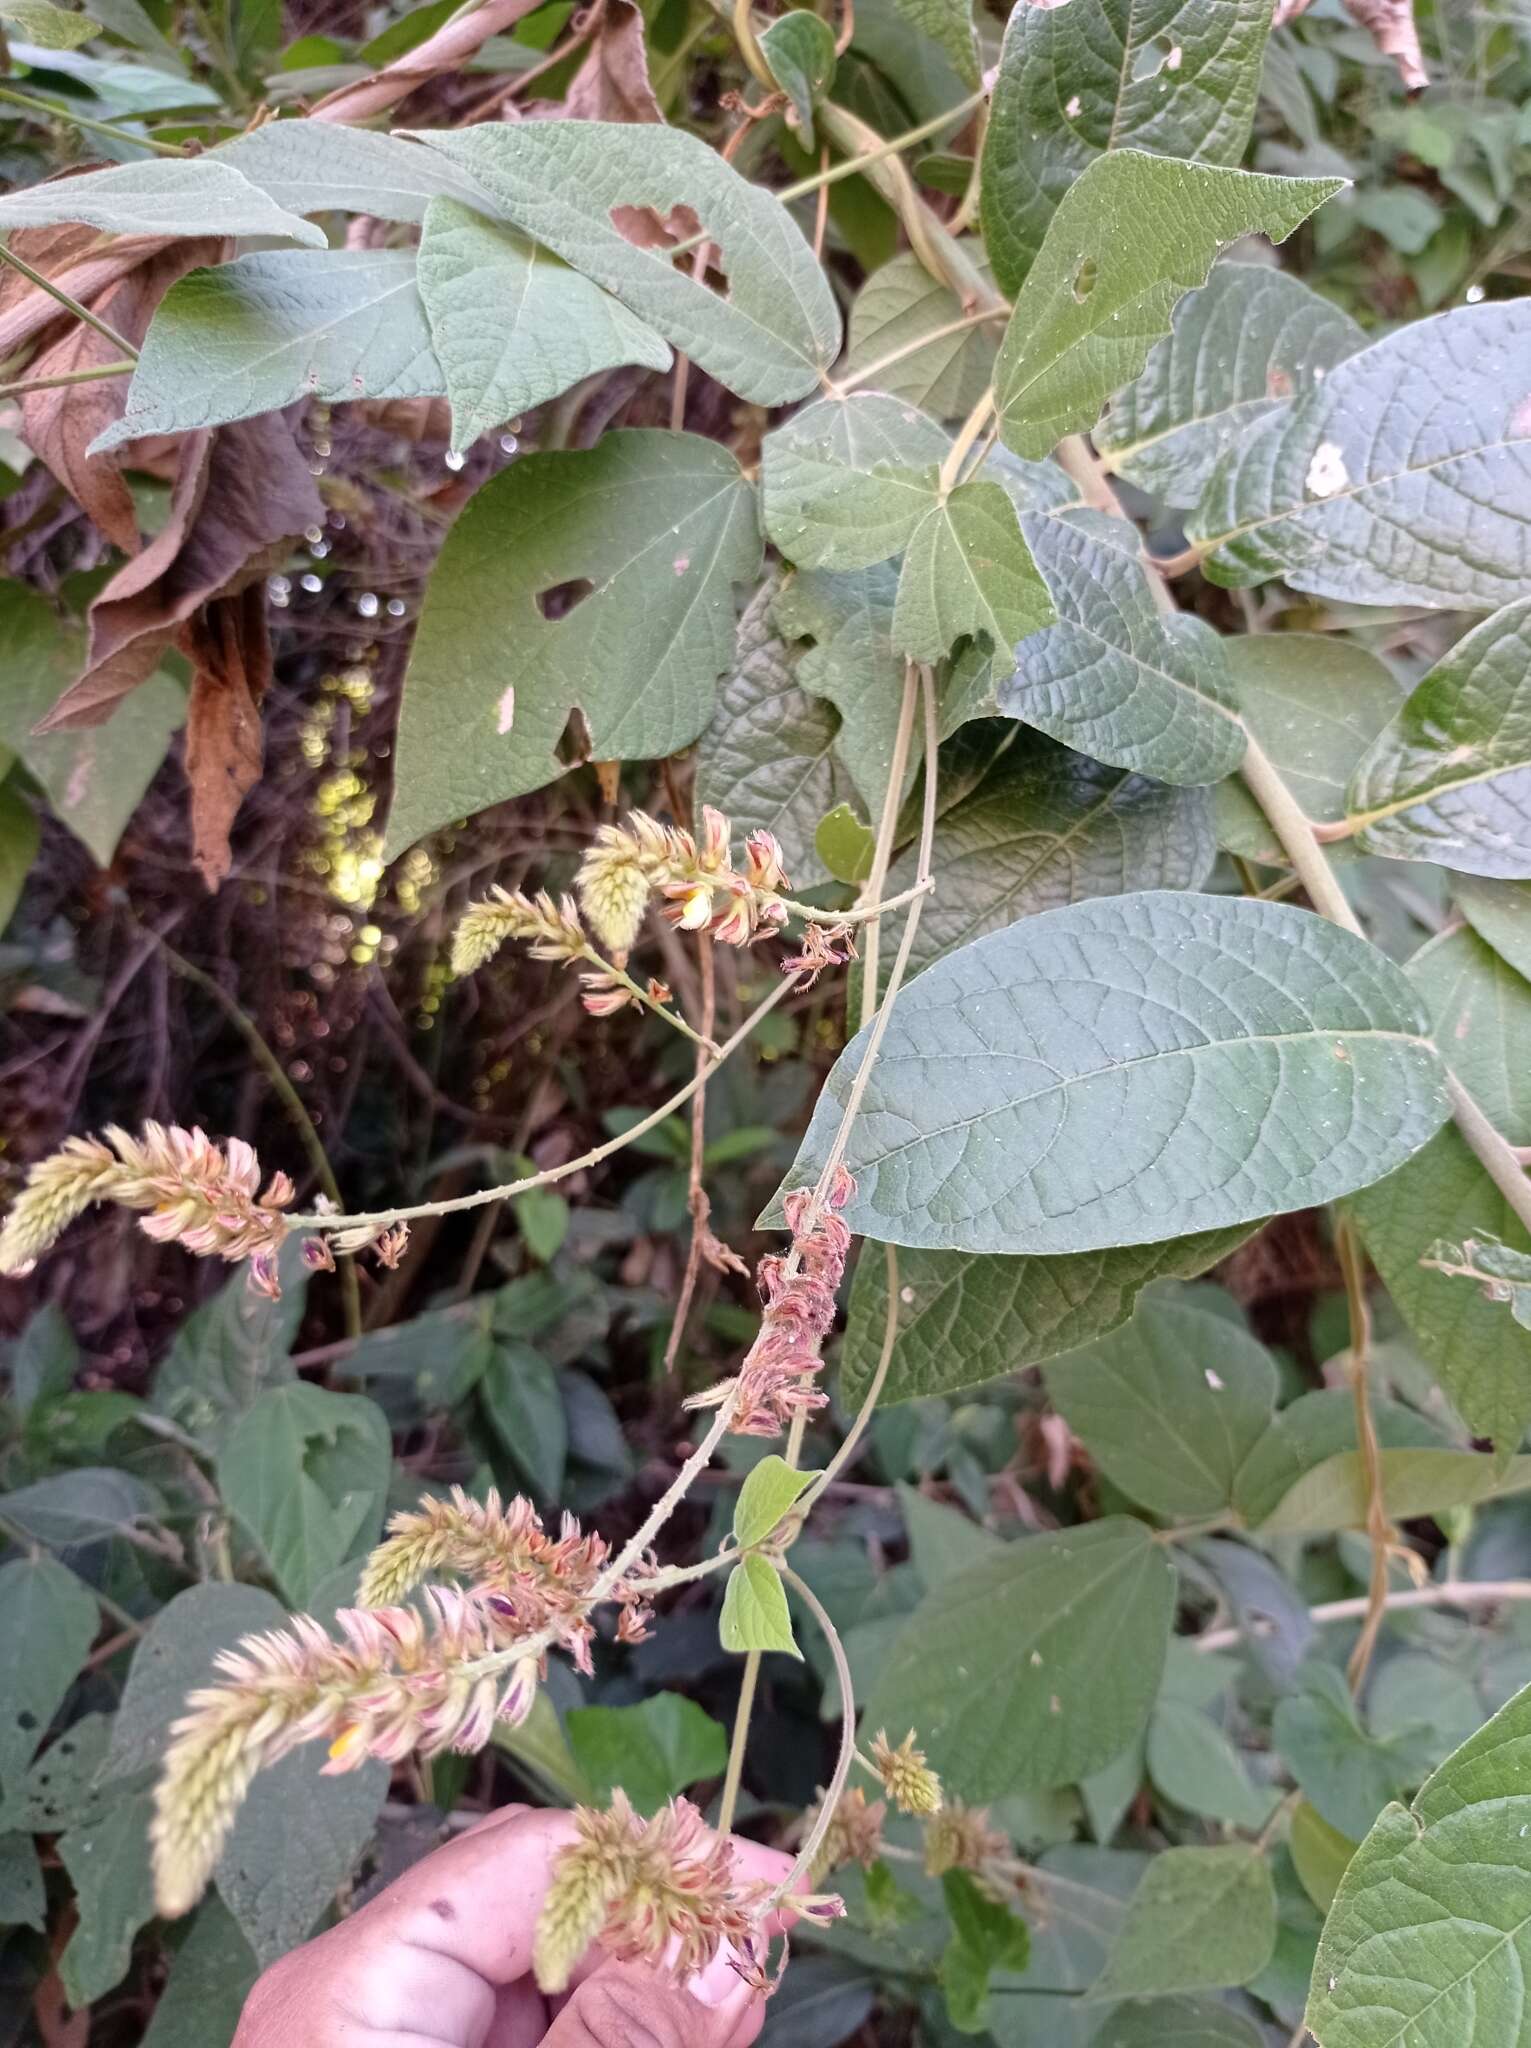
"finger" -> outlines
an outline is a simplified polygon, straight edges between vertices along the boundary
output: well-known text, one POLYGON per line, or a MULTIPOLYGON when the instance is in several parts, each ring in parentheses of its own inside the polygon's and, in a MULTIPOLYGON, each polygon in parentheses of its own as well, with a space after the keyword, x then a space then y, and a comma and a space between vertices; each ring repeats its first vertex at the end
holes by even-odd
POLYGON ((606 1963, 577 1988, 545 2036, 543 2048, 694 2048, 745 2048, 757 2038, 765 2004, 721 1959, 688 1990, 643 1964, 606 1963), (712 1975, 714 1969, 733 1979, 732 1985, 712 1975))

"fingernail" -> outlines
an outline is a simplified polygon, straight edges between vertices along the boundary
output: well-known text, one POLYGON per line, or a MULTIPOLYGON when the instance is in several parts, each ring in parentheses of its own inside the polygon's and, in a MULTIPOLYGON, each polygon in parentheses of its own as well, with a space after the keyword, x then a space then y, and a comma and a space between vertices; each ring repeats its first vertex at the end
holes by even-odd
POLYGON ((743 1982, 734 1964, 737 1951, 726 1941, 705 1969, 689 1980, 687 1987, 690 1994, 699 2003, 710 2008, 718 2008, 743 1989, 743 1982))

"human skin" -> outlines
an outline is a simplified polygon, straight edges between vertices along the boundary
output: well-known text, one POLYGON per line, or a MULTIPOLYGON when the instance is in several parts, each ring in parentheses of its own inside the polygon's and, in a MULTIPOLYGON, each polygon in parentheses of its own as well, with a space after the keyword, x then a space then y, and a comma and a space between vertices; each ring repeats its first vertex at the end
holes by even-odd
MULTIPOLYGON (((536 1921, 557 1850, 574 1837, 568 1814, 509 1807, 424 1859, 357 1912, 273 1965, 256 1983, 242 2015, 232 2048, 537 2048, 749 2048, 764 2022, 765 2000, 746 1986, 724 1953, 684 1986, 646 1965, 611 1962, 593 1948, 579 1968, 569 1995, 547 2001, 528 1974, 536 1921)), ((735 1837, 736 1864, 742 1879, 781 1883, 791 1859, 735 1837)))

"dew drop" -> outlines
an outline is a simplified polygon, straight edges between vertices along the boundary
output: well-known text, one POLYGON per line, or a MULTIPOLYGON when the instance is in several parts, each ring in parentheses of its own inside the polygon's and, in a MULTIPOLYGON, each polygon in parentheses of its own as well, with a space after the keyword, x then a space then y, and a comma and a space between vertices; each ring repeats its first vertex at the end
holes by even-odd
POLYGON ((307 572, 300 579, 301 587, 304 591, 311 594, 320 591, 322 587, 322 578, 314 572, 307 572))
POLYGON ((379 600, 376 594, 369 590, 360 594, 356 600, 356 608, 361 617, 370 619, 376 617, 379 610, 379 600))
POLYGON ((444 457, 445 466, 452 471, 459 471, 465 466, 466 456, 464 452, 456 450, 449 450, 444 457))

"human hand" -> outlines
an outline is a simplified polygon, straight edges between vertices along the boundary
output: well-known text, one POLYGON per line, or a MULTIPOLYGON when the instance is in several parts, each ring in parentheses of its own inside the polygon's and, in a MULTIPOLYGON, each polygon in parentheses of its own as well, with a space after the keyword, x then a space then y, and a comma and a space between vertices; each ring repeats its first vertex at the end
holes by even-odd
MULTIPOLYGON (((244 2010, 232 2048, 536 2048, 749 2048, 764 2022, 764 1999, 742 1981, 725 1952, 685 1986, 645 1965, 612 1962, 592 1948, 563 1997, 546 2000, 529 1974, 535 1926, 557 1851, 575 1836, 565 1813, 509 1807, 427 1857, 351 1917, 279 1961, 258 1980, 244 2010)), ((735 1837, 734 1850, 741 1878, 780 1884, 791 1864, 786 1856, 735 1837)))

